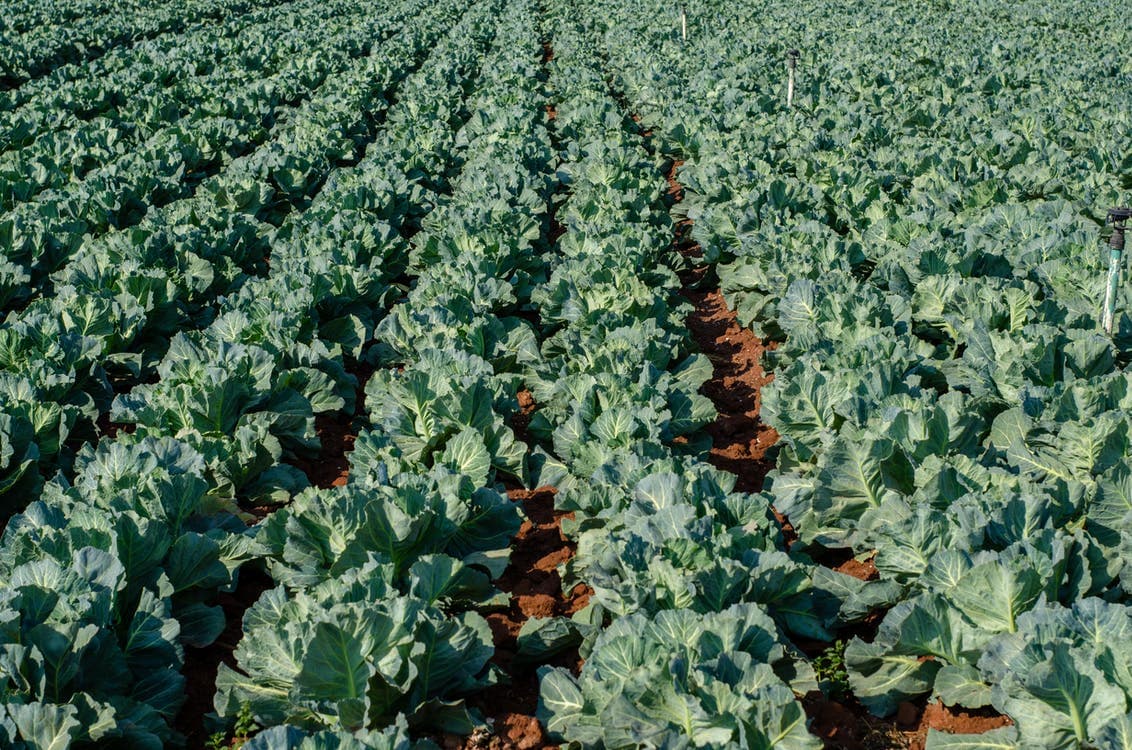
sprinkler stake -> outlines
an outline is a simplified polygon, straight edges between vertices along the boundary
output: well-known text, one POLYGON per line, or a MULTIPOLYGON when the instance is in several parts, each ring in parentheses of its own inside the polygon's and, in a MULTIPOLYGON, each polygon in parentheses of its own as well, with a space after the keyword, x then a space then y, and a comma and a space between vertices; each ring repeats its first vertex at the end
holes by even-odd
POLYGON ((787 53, 788 79, 787 100, 787 107, 792 109, 794 96, 795 82, 795 71, 800 54, 797 49, 790 49, 787 53))
POLYGON ((1128 227, 1128 222, 1132 217, 1132 208, 1113 208, 1108 211, 1106 223, 1111 223, 1114 229, 1108 243, 1110 249, 1109 256, 1109 263, 1102 321, 1103 328, 1107 334, 1111 335, 1114 322, 1116 299, 1125 243, 1125 231, 1128 227))

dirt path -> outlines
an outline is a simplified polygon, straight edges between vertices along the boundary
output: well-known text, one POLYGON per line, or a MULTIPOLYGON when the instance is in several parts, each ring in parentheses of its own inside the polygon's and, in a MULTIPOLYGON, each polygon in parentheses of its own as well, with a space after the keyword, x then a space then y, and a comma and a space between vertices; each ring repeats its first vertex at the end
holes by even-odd
MULTIPOLYGON (((491 729, 465 738, 450 735, 440 738, 444 750, 547 750, 558 747, 550 739, 536 717, 539 692, 538 666, 562 666, 578 674, 583 664, 575 647, 537 665, 518 661, 518 634, 530 618, 570 617, 588 604, 592 591, 583 584, 576 585, 568 593, 564 591, 558 568, 574 556, 577 546, 562 533, 561 521, 574 515, 555 510, 556 488, 542 487, 535 489, 511 488, 507 497, 522 506, 526 519, 512 541, 509 565, 494 585, 510 596, 507 608, 485 613, 492 631, 495 650, 492 660, 507 676, 507 681, 470 698, 468 704, 488 719, 491 729)), ((518 440, 532 444, 526 428, 538 407, 530 392, 524 389, 517 394, 520 410, 511 420, 510 425, 518 440)), ((559 238, 567 230, 556 219, 558 202, 552 199, 548 204, 544 234, 548 252, 554 252, 559 238)), ((544 105, 547 126, 553 142, 557 110, 552 100, 544 105)), ((542 42, 542 63, 544 67, 555 58, 554 47, 549 39, 542 42)), ((524 313, 535 326, 539 325, 537 309, 524 313)), ((560 184, 555 194, 563 192, 566 187, 560 184)))
POLYGON ((186 748, 193 750, 204 748, 209 738, 204 726, 204 715, 212 711, 217 671, 221 662, 236 668, 236 662, 233 653, 242 635, 242 618, 247 609, 266 591, 274 587, 274 581, 262 571, 252 566, 246 566, 239 571, 239 581, 234 593, 220 593, 216 603, 223 608, 226 620, 224 631, 213 643, 204 648, 186 648, 184 674, 186 678, 185 691, 186 699, 173 725, 175 729, 186 736, 186 748))
POLYGON ((751 331, 740 326, 718 289, 707 291, 687 287, 682 291, 695 308, 686 322, 700 350, 711 360, 714 371, 712 379, 704 385, 702 392, 711 399, 719 413, 717 418, 707 429, 713 440, 710 458, 713 465, 738 477, 737 490, 744 492, 759 492, 768 471, 773 467, 773 462, 766 457, 766 451, 778 441, 778 433, 758 419, 761 402, 761 388, 773 379, 773 375, 766 373, 760 363, 765 346, 751 331))
POLYGON ((311 460, 294 459, 290 463, 306 475, 312 486, 323 489, 346 485, 349 475, 349 454, 353 449, 357 435, 356 418, 367 417, 365 402, 365 389, 375 370, 371 364, 350 360, 345 370, 356 379, 354 408, 352 412, 341 411, 334 413, 315 416, 315 425, 320 444, 320 454, 311 460))
MULTIPOLYGON (((521 504, 527 517, 513 541, 510 565, 495 584, 510 595, 509 608, 486 614, 496 649, 492 661, 509 675, 510 683, 498 685, 473 697, 469 703, 491 721, 492 733, 465 738, 446 738, 445 748, 507 750, 541 750, 557 747, 547 736, 535 716, 539 696, 538 664, 516 663, 518 633, 530 618, 569 617, 588 605, 592 591, 580 583, 565 593, 557 568, 574 556, 576 546, 562 534, 561 521, 573 515, 554 510, 554 488, 545 487, 534 490, 511 490, 508 497, 521 504)), ((578 674, 582 664, 575 647, 546 662, 551 666, 563 666, 578 674)))
MULTIPOLYGON (((774 346, 773 342, 763 342, 751 330, 740 325, 735 312, 730 309, 713 276, 713 269, 701 262, 702 251, 691 235, 693 224, 692 219, 684 219, 676 225, 672 248, 693 265, 680 274, 682 285, 681 293, 694 307, 686 321, 693 340, 712 363, 713 375, 701 390, 716 406, 718 417, 707 429, 713 440, 709 461, 718 468, 733 474, 738 478, 736 489, 742 492, 759 492, 774 462, 766 453, 779 439, 778 433, 759 419, 762 388, 773 380, 773 374, 764 370, 761 361, 763 353, 774 346)), ((670 197, 674 204, 683 201, 684 189, 677 179, 677 170, 684 162, 674 161, 667 174, 670 197)), ((795 537, 787 520, 775 511, 790 544, 795 537)))

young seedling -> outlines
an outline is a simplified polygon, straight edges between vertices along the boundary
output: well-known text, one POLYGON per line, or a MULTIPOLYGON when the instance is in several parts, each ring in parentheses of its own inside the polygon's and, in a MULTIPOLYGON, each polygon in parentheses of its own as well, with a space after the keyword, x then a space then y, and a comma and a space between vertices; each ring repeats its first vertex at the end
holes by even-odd
POLYGON ((844 660, 845 642, 840 639, 815 658, 812 663, 820 686, 823 692, 828 698, 838 701, 844 700, 852 693, 848 680, 848 675, 844 660))
POLYGON ((1114 228, 1108 244, 1110 248, 1108 273, 1102 320, 1102 324, 1106 333, 1111 335, 1115 316, 1116 297, 1125 243, 1125 231, 1128 227, 1128 222, 1132 217, 1132 208, 1114 208, 1109 210, 1106 223, 1111 223, 1114 228))
POLYGON ((236 718, 233 730, 233 741, 232 746, 235 748, 242 747, 260 729, 254 718, 250 704, 245 702, 241 706, 236 718))
POLYGON ((800 54, 797 49, 790 49, 787 53, 788 81, 787 96, 787 107, 793 108, 793 103, 795 84, 795 71, 800 54))

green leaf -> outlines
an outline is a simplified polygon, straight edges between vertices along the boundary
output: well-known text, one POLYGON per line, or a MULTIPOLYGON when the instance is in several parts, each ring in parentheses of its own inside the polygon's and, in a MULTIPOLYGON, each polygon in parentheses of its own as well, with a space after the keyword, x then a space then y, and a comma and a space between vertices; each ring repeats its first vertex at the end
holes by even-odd
POLYGON ((227 568, 220 560, 220 548, 216 541, 201 534, 190 532, 179 537, 173 544, 165 564, 167 573, 176 593, 195 588, 205 590, 214 589, 230 583, 230 575, 227 568))
POLYGON ((137 610, 129 625, 123 647, 130 669, 135 674, 142 674, 172 665, 180 665, 183 657, 179 641, 180 629, 179 623, 169 615, 169 601, 157 598, 151 591, 144 590, 137 610))
POLYGON ((969 569, 961 577, 957 585, 945 593, 954 604, 956 608, 981 627, 993 632, 1011 632, 1015 630, 1018 615, 1027 610, 1036 602, 1042 590, 1042 578, 1035 570, 1016 558, 1010 557, 984 563, 969 569))
POLYGON ((962 706, 968 708, 981 708, 991 704, 991 687, 984 682, 975 668, 967 664, 944 666, 936 676, 934 688, 941 701, 948 706, 962 706))
POLYGON ((200 602, 194 602, 175 608, 175 615, 180 625, 181 639, 184 644, 196 648, 203 648, 212 644, 223 631, 226 623, 225 615, 222 608, 218 606, 208 606, 200 602))
POLYGON ((899 703, 909 698, 929 692, 932 688, 936 674, 942 666, 938 661, 924 659, 918 656, 891 652, 882 644, 865 642, 855 638, 846 646, 845 659, 854 695, 872 712, 880 716, 888 716, 895 712, 899 703))
POLYGON ((1021 750, 1024 746, 1019 743, 1016 730, 1012 725, 979 734, 953 734, 933 729, 929 729, 926 740, 925 750, 1021 750))
POLYGON ((1049 648, 1050 656, 1021 674, 1008 676, 994 691, 995 705, 1016 720, 1021 741, 1025 747, 1076 748, 1089 740, 1105 726, 1126 715, 1126 700, 1124 692, 1096 667, 1088 656, 1074 652, 1066 642, 1055 642, 1049 648))
POLYGON ((1127 714, 1106 724, 1096 735, 1095 742, 1098 747, 1110 750, 1132 750, 1132 714, 1127 714))
POLYGON ((445 446, 440 462, 449 467, 454 471, 468 476, 477 487, 486 485, 490 474, 491 464, 491 455, 484 442, 482 434, 472 427, 467 427, 450 439, 445 446))
POLYGON ((361 644, 355 637, 337 624, 326 622, 321 622, 316 625, 296 681, 297 686, 308 691, 313 697, 354 698, 363 696, 372 670, 366 663, 361 644))
POLYGON ((522 626, 518 635, 518 648, 517 661, 526 664, 546 664, 550 657, 577 646, 582 642, 582 627, 573 619, 561 617, 544 618, 530 617, 522 626))
POLYGON ((448 603, 454 601, 477 606, 506 605, 508 600, 506 596, 494 598, 499 592, 495 589, 487 575, 445 555, 425 555, 412 565, 409 572, 409 593, 433 606, 441 602, 448 603))
POLYGON ((580 724, 585 708, 582 693, 574 679, 566 669, 543 667, 539 668, 540 689, 538 708, 538 717, 552 735, 562 736, 565 729, 580 724))
POLYGON ((28 745, 30 750, 67 750, 81 735, 82 725, 77 716, 77 708, 72 705, 52 705, 40 703, 21 704, 9 703, 6 707, 19 735, 28 745))

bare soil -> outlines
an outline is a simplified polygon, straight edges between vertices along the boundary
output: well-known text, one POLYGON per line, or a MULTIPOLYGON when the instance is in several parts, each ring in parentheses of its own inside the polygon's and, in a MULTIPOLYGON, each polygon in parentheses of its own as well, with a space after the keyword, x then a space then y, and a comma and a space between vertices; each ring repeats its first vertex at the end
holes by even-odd
MULTIPOLYGON (((491 721, 493 731, 465 738, 446 737, 444 744, 449 747, 501 750, 532 750, 556 747, 549 739, 535 716, 538 700, 539 684, 535 665, 516 664, 518 634, 528 619, 573 615, 588 604, 592 591, 581 583, 564 593, 558 567, 573 557, 576 547, 561 532, 561 520, 573 516, 554 510, 554 488, 545 487, 534 490, 511 490, 508 494, 513 501, 521 504, 527 517, 513 541, 510 564, 495 584, 511 595, 508 608, 485 615, 493 634, 495 649, 494 662, 510 676, 510 684, 498 684, 468 701, 491 721)), ((549 665, 566 667, 577 673, 582 664, 575 648, 551 660, 549 665)))
POLYGON ((1013 724, 1010 718, 999 714, 992 709, 969 710, 956 707, 949 707, 937 702, 927 705, 920 718, 920 723, 915 734, 909 741, 910 750, 924 750, 928 729, 959 734, 979 734, 1013 724))
POLYGON ((101 413, 96 422, 96 426, 99 439, 104 438, 115 439, 119 433, 132 434, 136 429, 137 425, 132 423, 121 423, 111 421, 108 413, 101 413))
POLYGON ((316 433, 320 442, 320 451, 317 457, 309 460, 295 459, 290 463, 305 473, 312 486, 324 489, 346 485, 349 475, 349 454, 353 449, 357 435, 354 423, 355 415, 365 415, 365 388, 374 371, 371 365, 350 361, 345 369, 356 378, 354 415, 343 412, 316 415, 315 420, 316 433))
POLYGON ((837 571, 864 581, 870 581, 879 579, 879 572, 874 564, 875 552, 863 560, 856 559, 849 550, 837 550, 827 554, 814 557, 818 563, 837 571))
POLYGON ((321 445, 319 456, 310 460, 294 459, 293 465, 305 473, 313 486, 323 489, 345 485, 349 475, 349 463, 348 454, 352 449, 357 436, 352 427, 352 416, 340 414, 320 415, 315 418, 316 431, 321 445))
POLYGON ((761 491, 765 476, 774 465, 766 456, 766 451, 778 441, 777 433, 759 419, 762 387, 773 379, 773 375, 766 373, 759 362, 766 346, 751 331, 740 326, 718 290, 703 291, 686 288, 683 293, 695 307, 687 322, 693 338, 713 364, 713 377, 702 387, 702 392, 711 399, 719 413, 717 419, 706 429, 714 441, 709 460, 716 466, 738 477, 737 489, 744 492, 761 491))
POLYGON ((530 443, 530 437, 528 431, 528 427, 536 409, 536 404, 532 395, 528 389, 524 388, 518 392, 517 397, 520 409, 520 412, 512 417, 511 424, 513 430, 517 438, 525 443, 530 443))
POLYGON ((924 750, 928 733, 930 729, 957 734, 979 734, 1012 724, 1009 718, 998 714, 991 709, 969 710, 933 702, 925 705, 909 702, 901 703, 895 715, 884 719, 873 718, 856 700, 849 699, 844 702, 830 700, 817 693, 810 693, 802 699, 811 721, 810 730, 823 740, 826 747, 841 750, 888 750, 895 747, 904 750, 924 750))
POLYGON ((184 670, 186 699, 174 723, 174 728, 186 736, 186 748, 193 750, 204 748, 208 738, 204 725, 204 716, 213 710, 217 671, 221 662, 236 668, 236 662, 233 653, 242 635, 242 621, 244 613, 263 593, 274 586, 272 579, 262 571, 249 565, 240 570, 238 584, 234 592, 220 594, 216 602, 223 608, 226 620, 225 629, 214 643, 204 648, 186 648, 184 670))
MULTIPOLYGON (((702 387, 702 393, 710 398, 717 409, 718 417, 707 429, 713 441, 710 457, 711 464, 738 477, 736 488, 744 492, 760 492, 766 475, 773 466, 773 461, 767 458, 767 451, 778 441, 778 433, 759 419, 762 387, 773 380, 773 374, 765 371, 761 363, 762 354, 774 344, 760 340, 750 329, 741 326, 718 288, 703 288, 703 280, 710 269, 700 263, 682 274, 682 294, 694 307, 686 322, 692 337, 699 348, 713 363, 713 377, 702 387)), ((677 224, 672 249, 695 263, 703 254, 691 237, 692 221, 686 218, 677 224)), ((666 174, 670 199, 676 204, 683 200, 685 190, 676 177, 676 171, 682 162, 676 160, 666 174)), ((780 523, 786 524, 786 519, 779 516, 780 523)))

